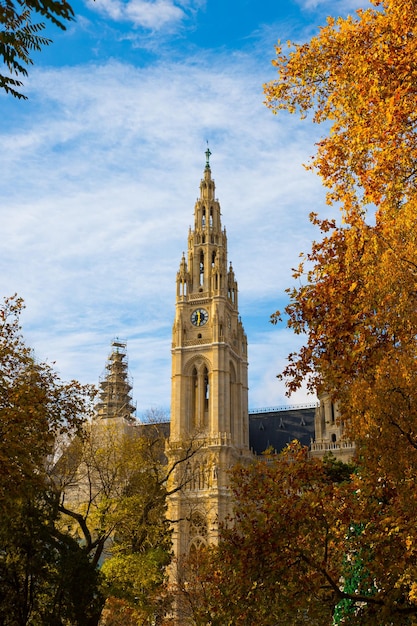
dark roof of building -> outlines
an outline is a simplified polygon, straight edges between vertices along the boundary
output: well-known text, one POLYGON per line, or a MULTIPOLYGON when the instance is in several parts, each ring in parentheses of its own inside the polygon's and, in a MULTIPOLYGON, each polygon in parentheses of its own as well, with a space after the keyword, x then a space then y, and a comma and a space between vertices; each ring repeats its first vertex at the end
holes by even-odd
POLYGON ((139 422, 139 421, 135 423, 135 427, 140 435, 146 436, 151 439, 156 438, 161 434, 166 440, 169 436, 170 432, 170 422, 163 421, 147 422, 139 422))
MULTIPOLYGON (((296 439, 304 445, 310 446, 311 441, 314 437, 315 404, 306 406, 251 410, 249 414, 249 447, 256 455, 260 455, 269 448, 279 453, 287 444, 296 439)), ((154 436, 158 432, 162 432, 164 437, 169 438, 170 422, 158 422, 154 423, 137 423, 138 431, 149 436, 154 436)))
POLYGON ((249 444, 250 448, 255 454, 259 455, 269 448, 279 453, 288 443, 295 439, 299 440, 303 445, 309 446, 314 436, 314 426, 315 406, 310 406, 305 408, 296 408, 263 410, 258 412, 252 411, 249 415, 249 444))

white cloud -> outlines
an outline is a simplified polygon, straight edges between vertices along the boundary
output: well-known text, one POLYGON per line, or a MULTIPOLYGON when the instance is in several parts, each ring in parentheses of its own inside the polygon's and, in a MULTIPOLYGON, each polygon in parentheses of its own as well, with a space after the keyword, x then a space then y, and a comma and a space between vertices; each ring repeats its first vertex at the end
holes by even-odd
POLYGON ((131 20, 134 25, 138 25, 151 30, 158 30, 169 24, 175 23, 184 19, 184 11, 169 0, 157 0, 151 3, 141 0, 131 0, 126 6, 126 16, 131 20))
POLYGON ((365 9, 370 7, 372 5, 366 0, 296 0, 301 7, 307 10, 314 10, 321 8, 333 16, 338 15, 343 15, 347 14, 351 11, 361 8, 365 9))
POLYGON ((195 5, 199 6, 199 2, 190 3, 178 2, 171 0, 95 0, 93 1, 89 0, 88 4, 90 9, 97 11, 113 20, 117 22, 128 22, 132 23, 134 27, 139 27, 153 31, 160 31, 180 24, 187 16, 186 8, 191 9, 195 5))

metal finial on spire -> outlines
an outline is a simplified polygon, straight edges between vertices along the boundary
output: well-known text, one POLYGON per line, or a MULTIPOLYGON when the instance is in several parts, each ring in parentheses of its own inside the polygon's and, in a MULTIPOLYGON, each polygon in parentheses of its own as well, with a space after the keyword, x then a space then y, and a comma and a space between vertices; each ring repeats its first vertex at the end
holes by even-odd
POLYGON ((212 153, 211 152, 208 145, 208 140, 207 143, 207 149, 205 153, 206 157, 206 169, 208 169, 210 168, 210 164, 209 159, 212 153))

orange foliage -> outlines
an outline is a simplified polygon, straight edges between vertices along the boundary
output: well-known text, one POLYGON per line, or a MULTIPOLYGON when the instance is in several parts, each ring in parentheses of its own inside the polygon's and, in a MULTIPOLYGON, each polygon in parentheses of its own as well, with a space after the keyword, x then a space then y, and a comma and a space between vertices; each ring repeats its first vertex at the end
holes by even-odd
POLYGON ((417 203, 416 184, 417 162, 417 3, 412 0, 373 0, 374 8, 358 11, 356 17, 329 19, 327 24, 308 44, 291 45, 288 55, 279 45, 274 63, 278 71, 278 79, 265 86, 268 106, 275 112, 284 109, 304 115, 312 109, 314 122, 329 122, 329 132, 320 142, 310 167, 316 170, 329 190, 327 202, 340 204, 343 225, 311 215, 312 222, 320 228, 322 235, 294 272, 294 276, 302 285, 289 290, 291 301, 286 310, 289 326, 297 333, 307 333, 306 345, 296 354, 292 354, 285 372, 290 394, 307 375, 311 390, 330 392, 339 402, 354 439, 372 447, 375 433, 379 430, 386 446, 396 437, 411 455, 417 447, 416 413, 417 351, 417 203), (367 218, 372 207, 376 216, 367 218))
POLYGON ((327 25, 308 43, 301 45, 289 44, 289 54, 284 54, 282 44, 276 47, 277 57, 273 62, 278 72, 278 78, 265 86, 268 106, 276 112, 282 109, 306 115, 309 110, 314 110, 314 122, 329 122, 331 126, 328 136, 321 141, 312 164, 318 171, 325 185, 330 188, 329 201, 339 200, 348 209, 357 204, 375 204, 378 208, 398 206, 414 193, 417 156, 417 148, 415 140, 417 80, 417 6, 415 0, 372 0, 377 7, 358 11, 356 17, 328 19, 327 25))
POLYGON ((275 113, 284 110, 306 116, 310 110, 316 123, 326 123, 326 131, 309 166, 318 173, 328 191, 327 202, 341 207, 341 224, 311 215, 312 222, 321 230, 321 241, 315 242, 293 274, 299 285, 289 290, 288 325, 297 333, 306 333, 305 346, 290 356, 285 372, 289 393, 298 388, 306 376, 312 391, 328 391, 338 403, 350 437, 357 442, 359 473, 355 479, 361 510, 361 534, 353 540, 359 551, 367 550, 373 563, 370 567, 377 585, 379 623, 395 623, 396 607, 404 611, 400 623, 413 623, 411 615, 416 614, 416 548, 417 542, 415 485, 417 481, 417 141, 417 2, 413 0, 372 0, 374 6, 345 19, 329 19, 318 35, 303 45, 290 44, 287 55, 280 44, 276 49, 277 79, 265 86, 266 103, 275 113))
MULTIPOLYGON (((384 479, 372 484, 365 474, 350 473, 354 469, 332 459, 320 460, 309 457, 307 449, 292 441, 281 455, 267 457, 249 466, 235 468, 233 472, 233 490, 237 505, 233 524, 222 528, 220 545, 201 554, 193 577, 188 578, 188 594, 194 602, 192 614, 195 624, 219 626, 226 624, 261 624, 265 626, 309 624, 319 626, 332 626, 336 623, 366 626, 389 624, 393 626, 412 626, 417 614, 416 589, 416 573, 415 520, 402 506, 398 488, 384 479), (353 608, 343 616, 343 622, 334 622, 335 609, 343 601, 353 608), (344 585, 353 572, 357 575, 354 586, 344 585)), ((411 495, 415 506, 417 496, 411 495)))

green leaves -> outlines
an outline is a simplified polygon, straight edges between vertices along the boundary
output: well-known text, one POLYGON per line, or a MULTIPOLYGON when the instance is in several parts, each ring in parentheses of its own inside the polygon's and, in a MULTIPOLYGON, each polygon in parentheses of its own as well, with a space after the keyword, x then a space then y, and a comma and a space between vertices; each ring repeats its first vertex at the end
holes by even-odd
POLYGON ((18 76, 28 76, 28 66, 33 64, 31 52, 40 50, 51 43, 50 39, 39 35, 45 29, 45 22, 32 22, 33 15, 37 13, 50 21, 60 28, 65 29, 65 22, 73 19, 73 12, 71 6, 64 0, 3 0, 0 4, 0 58, 9 71, 10 75, 0 74, 0 88, 15 97, 21 99, 28 99, 19 89, 23 84, 18 76))
POLYGON ((124 432, 117 423, 109 424, 94 419, 92 424, 86 425, 82 437, 74 440, 65 452, 57 465, 54 479, 65 495, 57 507, 62 514, 62 526, 71 526, 71 533, 82 538, 83 549, 93 564, 97 566, 106 557, 101 567, 102 579, 102 591, 106 598, 106 619, 127 623, 145 623, 150 616, 164 613, 166 569, 171 557, 171 534, 166 516, 166 480, 169 469, 161 463, 165 442, 162 431, 155 424, 141 432, 138 427, 131 425, 129 432, 124 432))

